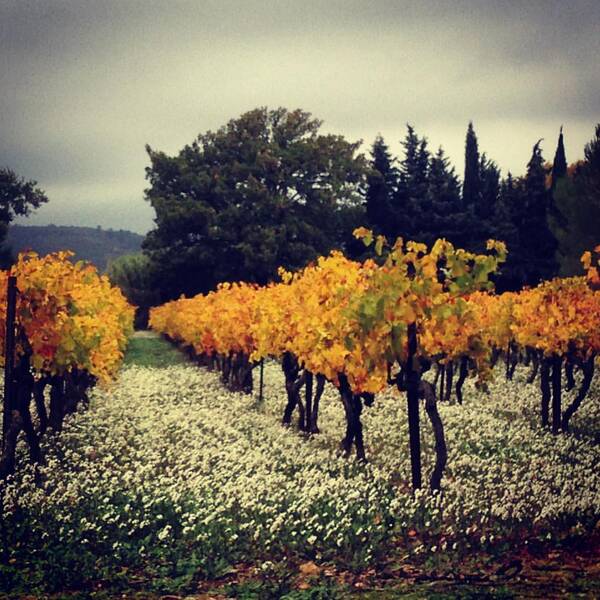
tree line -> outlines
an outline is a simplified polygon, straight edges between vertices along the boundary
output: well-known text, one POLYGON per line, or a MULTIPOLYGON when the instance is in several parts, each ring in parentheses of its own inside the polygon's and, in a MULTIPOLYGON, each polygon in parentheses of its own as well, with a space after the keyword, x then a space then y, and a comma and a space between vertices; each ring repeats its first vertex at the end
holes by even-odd
MULTIPOLYGON (((108 269, 113 281, 122 286, 130 301, 142 307, 141 325, 149 305, 214 289, 219 282, 242 280, 262 284, 276 278, 279 266, 294 271, 337 248, 351 258, 365 258, 365 248, 352 237, 352 230, 362 225, 390 239, 401 237, 431 244, 440 237, 464 249, 480 253, 489 237, 506 241, 509 256, 495 280, 499 291, 522 289, 558 275, 578 274, 580 253, 598 243, 596 227, 600 220, 600 123, 584 151, 584 159, 570 166, 566 160, 562 127, 552 164, 543 159, 540 140, 534 144, 524 176, 502 175, 499 166, 480 149, 474 126, 469 122, 465 140, 465 168, 461 179, 442 149, 431 150, 427 139, 408 124, 400 156, 394 156, 382 135, 372 143, 369 158, 360 152, 361 142, 348 142, 343 136, 321 133, 322 122, 303 110, 269 109, 263 107, 249 111, 215 131, 205 132, 173 156, 146 146, 151 165, 145 170, 149 185, 144 195, 155 211, 155 226, 143 241, 143 255, 123 258, 108 269)), ((0 244, 4 241, 8 225, 16 215, 24 215, 48 200, 34 181, 25 181, 7 168, 0 172, 0 244)), ((2 263, 10 264, 10 252, 2 245, 2 263)))
POLYGON ((147 147, 150 160, 146 197, 156 212, 155 226, 142 244, 162 300, 209 291, 220 281, 246 281, 263 284, 276 277, 278 267, 294 270, 337 248, 352 258, 364 258, 364 249, 350 234, 358 226, 365 226, 390 239, 401 237, 431 244, 440 237, 470 251, 481 252, 488 238, 505 240, 510 254, 495 281, 500 291, 522 289, 558 275, 562 267, 576 272, 580 251, 597 243, 593 223, 599 223, 600 203, 597 191, 600 180, 600 125, 585 150, 585 161, 568 166, 561 127, 553 163, 545 162, 540 141, 535 143, 524 176, 502 175, 499 166, 480 149, 473 124, 469 122, 465 143, 465 171, 461 180, 442 149, 431 150, 427 140, 408 124, 401 156, 394 156, 382 135, 374 139, 369 159, 359 152, 359 144, 346 141, 342 136, 320 133, 321 122, 302 110, 256 108, 231 121, 217 131, 203 134, 173 157, 147 147))

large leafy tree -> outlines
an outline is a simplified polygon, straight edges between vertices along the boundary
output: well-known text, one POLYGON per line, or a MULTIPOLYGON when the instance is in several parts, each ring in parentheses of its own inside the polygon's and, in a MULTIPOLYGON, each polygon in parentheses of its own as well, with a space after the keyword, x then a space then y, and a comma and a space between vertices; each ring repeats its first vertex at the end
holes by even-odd
POLYGON ((350 144, 341 135, 319 134, 321 122, 302 110, 256 108, 231 121, 216 132, 207 131, 173 157, 147 147, 151 163, 146 175, 150 183, 145 195, 156 211, 155 227, 145 239, 144 248, 153 265, 164 299, 211 289, 220 281, 246 280, 263 284, 275 276, 278 266, 295 269, 336 247, 343 247, 351 230, 363 220, 362 194, 368 168, 364 156, 357 154, 360 142, 350 144))
POLYGON ((32 180, 28 181, 18 175, 13 171, 7 168, 0 168, 0 267, 4 268, 11 263, 11 256, 10 249, 5 246, 5 242, 9 224, 13 221, 16 216, 27 216, 33 210, 49 200, 44 191, 37 187, 37 182, 32 180))

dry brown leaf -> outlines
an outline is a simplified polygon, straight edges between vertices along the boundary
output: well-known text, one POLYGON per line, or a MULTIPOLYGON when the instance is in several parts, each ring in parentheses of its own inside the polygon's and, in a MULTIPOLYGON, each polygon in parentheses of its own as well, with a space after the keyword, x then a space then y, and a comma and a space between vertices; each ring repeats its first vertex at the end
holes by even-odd
POLYGON ((308 562, 304 563, 299 566, 300 573, 305 576, 310 576, 319 575, 322 569, 312 561, 308 562))

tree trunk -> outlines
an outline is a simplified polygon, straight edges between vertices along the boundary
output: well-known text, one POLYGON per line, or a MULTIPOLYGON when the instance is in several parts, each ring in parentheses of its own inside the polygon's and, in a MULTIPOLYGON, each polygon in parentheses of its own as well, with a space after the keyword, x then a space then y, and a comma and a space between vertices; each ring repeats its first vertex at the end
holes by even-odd
POLYGON ((15 468, 15 455, 17 440, 22 427, 21 415, 18 410, 14 410, 10 413, 10 417, 4 433, 2 454, 0 457, 0 478, 4 479, 9 475, 13 473, 15 468))
POLYGON ((340 444, 346 458, 350 456, 354 439, 352 407, 349 395, 340 388, 340 396, 343 404, 346 420, 346 433, 340 444))
POLYGON ((566 391, 570 391, 574 388, 576 384, 574 376, 574 372, 575 362, 571 359, 567 359, 565 362, 565 374, 567 382, 566 391))
POLYGON ((420 383, 420 395, 425 401, 425 409, 430 420, 434 434, 436 459, 435 464, 430 480, 430 486, 432 490, 439 490, 441 486, 441 481, 444 469, 447 463, 447 449, 443 425, 442 421, 437 408, 435 390, 431 384, 422 380, 420 383))
POLYGON ((62 430, 62 426, 65 414, 64 407, 64 381, 62 377, 56 376, 52 378, 50 394, 50 412, 48 422, 49 427, 58 432, 62 430))
POLYGON ((80 399, 80 392, 75 371, 70 373, 65 373, 64 378, 64 414, 66 415, 75 413, 80 399))
POLYGON ((339 389, 346 416, 346 435, 341 443, 343 449, 346 457, 350 456, 353 444, 355 445, 358 459, 364 461, 366 460, 361 420, 362 402, 359 395, 353 394, 346 377, 343 373, 338 376, 340 385, 339 389))
POLYGON ((492 351, 490 363, 491 368, 495 367, 501 355, 501 350, 495 347, 492 351))
POLYGON ((320 374, 316 374, 316 387, 312 403, 312 413, 310 421, 310 426, 309 433, 314 434, 320 433, 318 425, 318 417, 320 400, 324 391, 326 380, 324 376, 320 374))
POLYGON ((458 379, 456 383, 456 388, 455 388, 457 400, 459 404, 463 404, 463 398, 462 391, 463 385, 468 375, 468 358, 463 356, 460 360, 459 375, 458 379))
POLYGON ((508 372, 508 379, 512 381, 516 367, 519 361, 519 353, 518 349, 512 344, 510 346, 510 356, 508 372))
POLYGON ((21 419, 21 426, 24 432, 29 446, 31 462, 36 463, 41 462, 41 453, 38 436, 33 426, 30 410, 30 405, 32 397, 34 382, 30 369, 29 355, 26 354, 21 357, 18 365, 14 372, 15 378, 17 382, 16 391, 16 403, 21 419))
POLYGON ((363 409, 362 402, 359 396, 355 395, 352 397, 353 407, 355 446, 356 446, 357 458, 362 461, 366 461, 363 436, 363 431, 361 419, 362 407, 363 409))
POLYGON ((232 367, 232 352, 228 357, 223 357, 221 365, 221 372, 222 370, 221 378, 223 383, 227 386, 229 385, 232 367))
POLYGON ((47 382, 46 378, 42 378, 34 383, 33 394, 34 399, 39 422, 39 433, 40 437, 44 435, 47 429, 48 423, 48 417, 45 404, 44 392, 47 382))
POLYGON ((530 361, 532 365, 532 368, 527 378, 526 383, 530 384, 534 382, 536 377, 539 370, 540 362, 539 355, 537 351, 528 349, 528 354, 530 357, 530 361))
POLYGON ((253 394, 253 365, 247 361, 244 372, 244 377, 242 383, 242 392, 246 394, 253 394))
POLYGON ((230 368, 227 385, 228 389, 234 392, 241 392, 251 394, 253 389, 252 370, 253 366, 250 362, 248 356, 243 353, 235 353, 230 360, 230 368))
POLYGON ((413 362, 416 358, 417 348, 417 332, 415 323, 411 323, 408 327, 407 333, 408 337, 408 354, 407 363, 404 368, 404 373, 406 385, 408 418, 409 430, 409 442, 411 461, 411 468, 413 489, 419 489, 422 483, 420 441, 419 404, 419 393, 420 373, 416 370, 413 362))
POLYGON ((444 369, 446 377, 446 389, 444 399, 447 402, 449 402, 451 398, 452 386, 453 382, 454 366, 452 360, 446 364, 444 369))
POLYGON ((550 382, 550 362, 548 358, 542 356, 541 363, 540 383, 541 391, 541 418, 543 427, 547 427, 549 424, 549 410, 551 393, 550 382))
POLYGON ((562 357, 555 354, 552 358, 552 433, 557 435, 560 431, 561 419, 562 415, 561 398, 562 363, 562 357))
POLYGON ((307 432, 311 432, 312 426, 313 408, 312 410, 313 382, 313 375, 310 371, 306 371, 305 394, 305 405, 306 409, 305 420, 305 426, 304 430, 307 432))
POLYGON ((583 379, 579 390, 575 398, 565 411, 562 418, 561 428, 566 433, 569 429, 569 423, 572 416, 577 411, 588 392, 594 375, 595 356, 593 353, 585 362, 583 365, 583 379))
POLYGON ((300 375, 300 368, 297 359, 290 352, 285 352, 282 358, 282 368, 285 378, 285 384, 287 396, 287 403, 284 412, 282 423, 285 427, 291 425, 291 420, 294 409, 301 403, 300 395, 300 391, 305 379, 305 374, 300 375))

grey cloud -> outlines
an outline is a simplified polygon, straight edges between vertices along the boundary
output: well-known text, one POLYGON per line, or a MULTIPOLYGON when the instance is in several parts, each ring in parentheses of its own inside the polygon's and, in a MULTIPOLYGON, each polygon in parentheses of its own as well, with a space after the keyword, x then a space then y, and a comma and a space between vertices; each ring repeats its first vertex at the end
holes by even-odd
MULTIPOLYGON (((0 162, 36 179, 51 193, 51 201, 34 219, 68 219, 78 205, 83 219, 115 220, 125 204, 139 207, 138 228, 150 226, 148 207, 143 201, 145 156, 144 143, 173 154, 200 133, 216 127, 258 105, 302 107, 325 121, 324 129, 365 141, 365 151, 379 131, 398 152, 406 121, 414 123, 435 147, 442 144, 460 172, 466 123, 473 118, 482 148, 506 171, 522 172, 534 141, 545 136, 545 155, 551 158, 559 125, 564 122, 569 160, 580 157, 600 112, 600 76, 597 69, 600 40, 594 29, 600 20, 600 3, 585 0, 569 3, 550 1, 505 2, 429 1, 244 1, 162 2, 145 0, 77 2, 17 0, 0 4, 0 162)), ((132 207, 126 221, 135 221, 132 207)))

